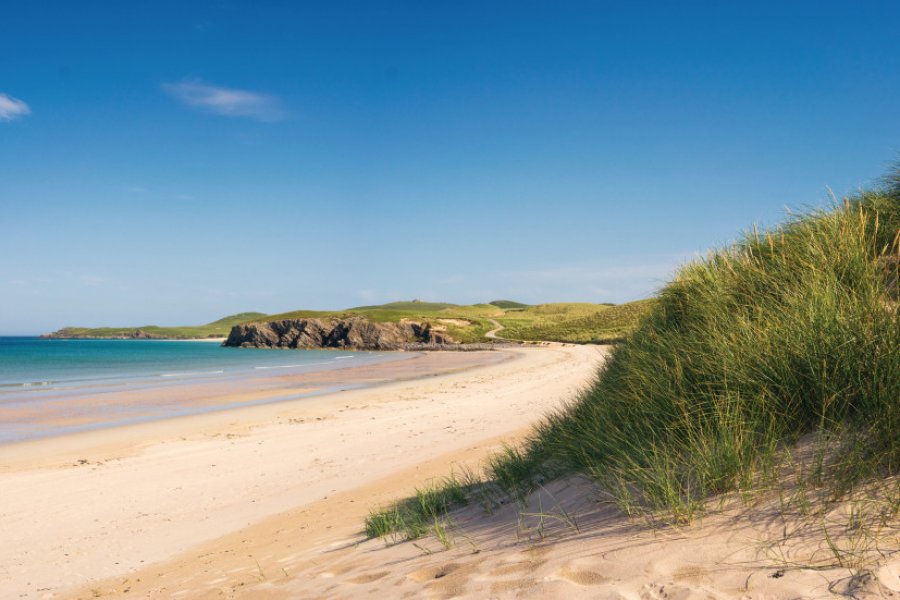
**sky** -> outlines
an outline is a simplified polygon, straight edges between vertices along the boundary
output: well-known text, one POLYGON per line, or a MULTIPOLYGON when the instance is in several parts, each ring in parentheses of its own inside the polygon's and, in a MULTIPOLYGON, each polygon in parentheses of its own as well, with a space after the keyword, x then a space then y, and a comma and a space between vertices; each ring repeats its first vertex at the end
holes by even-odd
POLYGON ((429 2, 98 2, 72 2, 18 2, 4 7, 0 26, 0 335, 31 335, 67 326, 200 324, 237 312, 333 309, 412 298, 468 303, 505 298, 531 303, 558 301, 623 302, 653 294, 686 260, 730 241, 755 223, 772 226, 793 211, 828 205, 830 188, 838 197, 872 185, 900 158, 900 2, 821 2, 461 1, 429 2))

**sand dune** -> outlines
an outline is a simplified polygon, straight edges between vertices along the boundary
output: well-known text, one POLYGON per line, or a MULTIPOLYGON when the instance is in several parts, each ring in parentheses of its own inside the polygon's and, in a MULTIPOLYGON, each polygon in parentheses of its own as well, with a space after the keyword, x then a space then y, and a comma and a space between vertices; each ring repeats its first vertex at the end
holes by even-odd
POLYGON ((464 599, 507 598, 682 600, 828 598, 844 597, 869 598, 895 597, 900 590, 900 561, 889 562, 871 575, 847 568, 810 565, 822 556, 822 541, 791 540, 782 545, 772 543, 780 537, 783 522, 768 510, 744 511, 740 502, 688 527, 671 527, 628 520, 615 508, 597 501, 596 488, 588 482, 575 478, 556 482, 532 495, 525 506, 513 502, 489 514, 476 504, 453 513, 449 549, 434 537, 388 546, 381 540, 369 540, 352 547, 335 548, 324 546, 289 577, 276 575, 251 587, 250 598, 460 598, 464 599))

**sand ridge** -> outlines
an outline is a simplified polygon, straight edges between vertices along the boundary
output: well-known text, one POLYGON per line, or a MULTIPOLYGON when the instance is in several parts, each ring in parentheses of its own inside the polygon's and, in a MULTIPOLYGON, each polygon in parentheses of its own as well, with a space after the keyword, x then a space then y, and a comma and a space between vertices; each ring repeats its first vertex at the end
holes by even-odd
POLYGON ((772 551, 771 540, 779 536, 779 519, 759 517, 773 514, 761 506, 747 512, 738 501, 724 506, 689 528, 628 520, 617 509, 600 501, 595 485, 576 476, 547 485, 530 496, 525 504, 510 503, 488 512, 476 504, 453 512, 448 533, 452 547, 446 548, 434 536, 388 546, 381 540, 367 540, 354 545, 319 547, 311 559, 293 564, 291 573, 272 574, 245 587, 219 590, 221 597, 314 599, 319 598, 352 599, 358 597, 460 599, 503 598, 686 600, 760 600, 806 598, 896 598, 900 592, 900 561, 892 559, 872 573, 835 566, 813 565, 810 548, 798 540, 791 542, 793 556, 788 560, 772 551))

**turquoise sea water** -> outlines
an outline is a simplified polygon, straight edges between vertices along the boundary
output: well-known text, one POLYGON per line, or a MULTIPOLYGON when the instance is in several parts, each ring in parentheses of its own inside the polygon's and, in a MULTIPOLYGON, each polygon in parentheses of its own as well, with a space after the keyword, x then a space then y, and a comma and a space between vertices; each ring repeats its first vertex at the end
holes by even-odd
MULTIPOLYGON (((199 405, 178 404, 178 389, 191 384, 223 384, 215 389, 272 389, 271 376, 331 370, 399 359, 403 355, 369 352, 248 349, 223 347, 213 342, 146 340, 70 340, 29 337, 0 337, 0 443, 20 440, 221 409, 235 405, 219 405, 213 400, 199 405), (139 391, 144 399, 139 404, 118 402, 116 397, 139 391)), ((266 401, 291 399, 277 396, 266 401)))
POLYGON ((68 387, 106 381, 133 381, 163 378, 189 379, 251 373, 260 370, 282 369, 294 371, 334 365, 349 359, 358 362, 370 362, 385 355, 370 353, 303 350, 265 350, 222 347, 218 343, 156 340, 84 340, 45 339, 33 337, 0 337, 0 388, 68 387))

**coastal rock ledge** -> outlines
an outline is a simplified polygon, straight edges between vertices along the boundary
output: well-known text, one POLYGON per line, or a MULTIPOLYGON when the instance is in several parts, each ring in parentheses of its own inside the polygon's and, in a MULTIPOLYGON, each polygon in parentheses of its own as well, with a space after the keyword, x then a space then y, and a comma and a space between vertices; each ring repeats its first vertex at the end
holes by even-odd
POLYGON ((434 331, 429 324, 402 321, 398 323, 375 323, 363 317, 354 317, 345 319, 290 319, 240 324, 232 328, 224 346, 263 348, 317 349, 326 348, 361 350, 406 350, 424 346, 443 347, 456 344, 442 333, 434 331))

